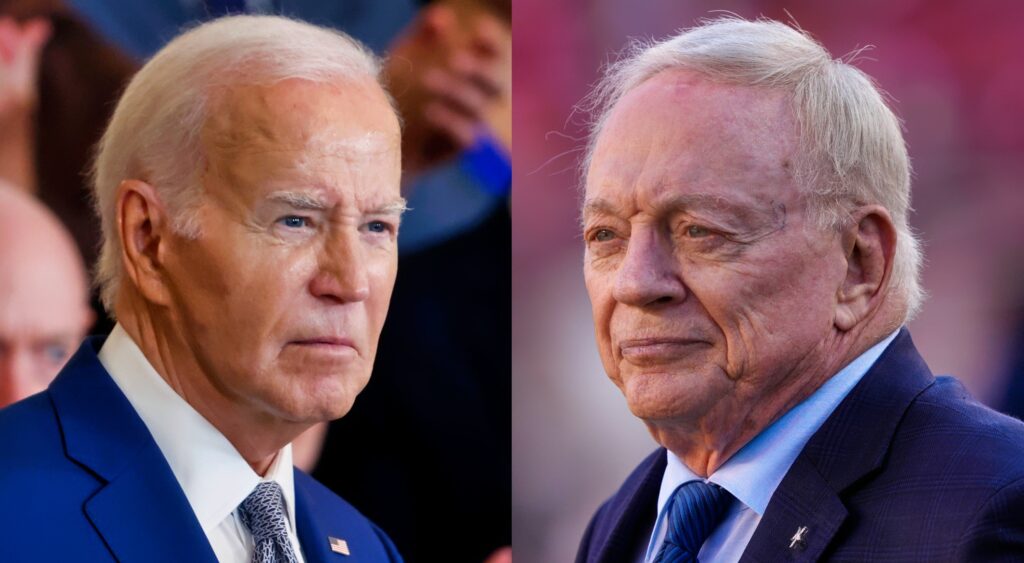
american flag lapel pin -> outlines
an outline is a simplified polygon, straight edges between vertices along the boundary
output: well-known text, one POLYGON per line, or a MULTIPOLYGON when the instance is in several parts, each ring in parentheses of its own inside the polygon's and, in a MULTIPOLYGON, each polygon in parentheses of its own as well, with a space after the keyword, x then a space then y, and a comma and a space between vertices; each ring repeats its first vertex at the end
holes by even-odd
POLYGON ((350 555, 349 547, 346 540, 333 537, 329 536, 329 543, 332 551, 346 556, 350 555))

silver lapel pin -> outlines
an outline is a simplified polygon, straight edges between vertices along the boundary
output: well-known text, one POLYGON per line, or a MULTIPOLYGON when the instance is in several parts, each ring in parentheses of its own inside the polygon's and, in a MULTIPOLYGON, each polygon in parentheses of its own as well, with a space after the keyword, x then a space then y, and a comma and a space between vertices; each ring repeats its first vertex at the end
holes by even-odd
POLYGON ((800 526, 796 531, 791 540, 789 547, 791 549, 803 549, 806 545, 805 535, 809 529, 805 526, 800 526))

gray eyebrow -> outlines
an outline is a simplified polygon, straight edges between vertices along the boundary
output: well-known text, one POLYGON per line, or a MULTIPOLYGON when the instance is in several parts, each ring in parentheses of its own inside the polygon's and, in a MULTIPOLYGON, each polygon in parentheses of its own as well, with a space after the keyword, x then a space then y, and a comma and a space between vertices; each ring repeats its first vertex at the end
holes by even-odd
POLYGON ((407 206, 407 200, 401 197, 397 200, 370 211, 369 214, 401 215, 405 212, 411 210, 407 206))
POLYGON ((601 198, 594 198, 585 201, 581 209, 581 217, 584 217, 589 214, 600 213, 614 214, 616 211, 616 206, 609 201, 601 198))
MULTIPOLYGON (((671 212, 691 208, 738 209, 742 209, 744 206, 730 202, 721 196, 702 193, 695 194, 682 194, 669 198, 658 205, 660 209, 671 212)), ((581 209, 581 220, 592 214, 622 215, 623 210, 611 201, 603 198, 593 198, 585 201, 581 209)))
MULTIPOLYGON (((324 210, 329 207, 328 203, 324 200, 308 193, 293 191, 279 191, 270 193, 267 197, 268 200, 284 203, 298 209, 313 210, 324 210)), ((370 210, 368 214, 391 215, 401 215, 406 211, 408 211, 407 202, 403 197, 374 209, 370 210)))
POLYGON ((268 200, 284 203, 299 209, 318 210, 323 210, 328 207, 327 203, 323 200, 306 193, 291 191, 280 191, 271 193, 267 197, 268 200))
MULTIPOLYGON (((704 193, 682 194, 668 198, 656 205, 662 211, 671 212, 697 208, 713 209, 738 213, 749 212, 756 209, 742 203, 731 201, 724 196, 704 193)), ((602 198, 594 198, 584 202, 581 211, 581 216, 585 217, 590 214, 597 213, 612 215, 618 215, 623 212, 619 207, 610 201, 602 198)))
MULTIPOLYGON (((741 225, 748 230, 771 232, 786 227, 786 206, 773 201, 762 207, 732 200, 721 195, 704 193, 693 193, 691 194, 681 194, 661 200, 657 205, 659 212, 670 214, 682 211, 706 209, 726 214, 733 219, 732 224, 741 225)), ((579 220, 581 228, 585 227, 586 218, 592 214, 616 216, 622 216, 625 212, 611 201, 601 198, 595 198, 584 202, 579 220)))

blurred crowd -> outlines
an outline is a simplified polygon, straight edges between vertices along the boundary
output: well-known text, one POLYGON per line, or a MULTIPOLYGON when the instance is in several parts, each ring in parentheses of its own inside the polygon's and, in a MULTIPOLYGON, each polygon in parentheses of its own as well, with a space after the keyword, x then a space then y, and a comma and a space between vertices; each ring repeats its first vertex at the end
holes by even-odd
POLYGON ((663 38, 702 19, 731 12, 745 18, 765 17, 798 23, 835 54, 849 54, 889 95, 904 124, 914 171, 912 226, 924 241, 923 284, 929 295, 919 316, 909 325, 918 346, 936 374, 953 374, 985 403, 1021 418, 1024 414, 1024 232, 1019 223, 1024 204, 1020 180, 1024 163, 1024 80, 1016 43, 1024 31, 1024 6, 1008 0, 817 2, 806 0, 649 1, 638 10, 618 0, 569 0, 557 3, 517 0, 514 9, 516 114, 531 118, 516 120, 516 138, 513 258, 513 420, 513 524, 518 556, 528 561, 570 561, 589 516, 639 460, 657 445, 630 413, 599 363, 582 274, 583 247, 579 227, 579 163, 588 116, 576 110, 606 65, 634 39, 663 38))
POLYGON ((123 86, 141 64, 183 29, 207 19, 238 13, 275 13, 341 29, 385 56, 384 77, 403 119, 403 193, 412 209, 402 227, 399 277, 370 385, 347 418, 313 428, 294 443, 295 462, 386 529, 408 561, 426 561, 443 551, 447 561, 509 561, 510 529, 510 357, 509 346, 511 134, 511 9, 509 0, 362 1, 335 3, 295 0, 160 0, 142 3, 125 0, 0 0, 0 407, 45 389, 87 333, 107 333, 113 325, 90 286, 88 273, 96 263, 100 231, 91 203, 90 158, 123 86), (448 535, 454 526, 465 540, 452 544, 448 535), (442 504, 446 520, 434 517, 442 504))

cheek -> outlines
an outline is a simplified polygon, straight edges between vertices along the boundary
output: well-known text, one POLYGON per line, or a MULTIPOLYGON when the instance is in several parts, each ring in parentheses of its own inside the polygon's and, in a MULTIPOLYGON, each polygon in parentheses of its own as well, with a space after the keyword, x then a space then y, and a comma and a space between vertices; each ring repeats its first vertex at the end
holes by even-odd
POLYGON ((724 334, 726 341, 729 371, 737 376, 760 365, 778 362, 780 357, 800 352, 819 341, 826 333, 830 325, 834 293, 832 268, 820 258, 814 259, 794 254, 781 259, 734 271, 732 275, 717 275, 699 285, 709 289, 699 296, 711 317, 724 334))
POLYGON ((381 263, 371 268, 370 273, 371 280, 370 287, 371 294, 369 300, 372 308, 371 315, 377 321, 379 331, 387 312, 397 275, 397 259, 394 255, 381 261, 381 263))
POLYGON ((611 308, 610 304, 611 298, 610 292, 606 282, 606 276, 596 272, 589 266, 584 268, 584 279, 586 288, 591 304, 594 324, 599 334, 602 332, 607 332, 611 308))
POLYGON ((372 264, 368 265, 368 270, 370 294, 367 300, 367 315, 369 322, 367 329, 370 338, 376 349, 376 343, 386 318, 397 274, 397 255, 394 251, 376 256, 372 264))
POLYGON ((311 266, 315 261, 309 252, 298 252, 255 244, 244 237, 236 238, 223 237, 224 244, 206 246, 189 256, 187 267, 182 269, 185 279, 179 299, 183 309, 187 310, 189 326, 184 328, 219 346, 240 347, 249 343, 250 347, 273 343, 272 334, 279 329, 288 312, 295 309, 296 299, 304 293, 311 266))
POLYGON ((615 309, 615 302, 612 296, 612 278, 606 273, 600 272, 587 264, 584 269, 585 284, 591 302, 596 341, 602 361, 607 372, 614 380, 617 376, 617 365, 614 359, 611 332, 612 319, 615 309))
POLYGON ((237 286, 230 282, 229 267, 222 262, 217 250, 206 247, 203 241, 187 241, 179 248, 171 251, 167 266, 167 276, 174 305, 171 312, 184 325, 185 334, 194 333, 202 337, 218 336, 211 333, 228 311, 237 286))
POLYGON ((779 281, 768 289, 773 292, 772 304, 778 318, 790 320, 792 323, 817 329, 823 324, 827 325, 831 323, 831 316, 836 300, 836 294, 841 284, 843 274, 841 264, 836 255, 826 252, 815 254, 809 253, 793 254, 777 270, 774 277, 779 281))

